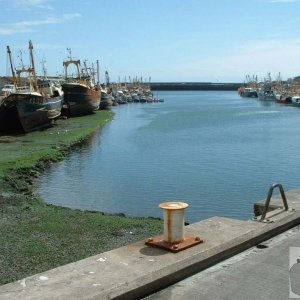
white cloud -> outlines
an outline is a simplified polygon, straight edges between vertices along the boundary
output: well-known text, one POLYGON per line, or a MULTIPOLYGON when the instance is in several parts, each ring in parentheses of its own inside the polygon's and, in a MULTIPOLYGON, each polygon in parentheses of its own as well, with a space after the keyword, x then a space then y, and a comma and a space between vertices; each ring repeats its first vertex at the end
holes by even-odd
POLYGON ((64 20, 70 20, 74 18, 82 16, 78 13, 73 13, 71 14, 64 14, 63 17, 64 20))
POLYGON ((55 24, 59 24, 70 20, 77 17, 81 17, 79 13, 75 13, 71 14, 68 14, 64 15, 60 18, 61 17, 50 17, 40 20, 24 21, 3 25, 5 26, 0 26, 0 35, 10 35, 18 33, 27 33, 36 31, 36 28, 42 25, 55 24))
POLYGON ((295 39, 291 40, 267 40, 263 41, 259 40, 242 44, 238 47, 232 50, 231 54, 222 54, 204 59, 199 59, 191 58, 190 62, 181 63, 171 66, 167 66, 168 72, 175 74, 180 74, 181 80, 200 81, 220 81, 229 82, 227 81, 239 82, 244 80, 246 74, 253 75, 257 75, 259 79, 264 78, 269 71, 275 79, 280 71, 283 79, 300 75, 300 39, 295 39))
POLYGON ((29 10, 38 8, 39 9, 46 9, 51 10, 54 8, 49 4, 49 0, 14 0, 10 2, 14 7, 23 10, 29 10))

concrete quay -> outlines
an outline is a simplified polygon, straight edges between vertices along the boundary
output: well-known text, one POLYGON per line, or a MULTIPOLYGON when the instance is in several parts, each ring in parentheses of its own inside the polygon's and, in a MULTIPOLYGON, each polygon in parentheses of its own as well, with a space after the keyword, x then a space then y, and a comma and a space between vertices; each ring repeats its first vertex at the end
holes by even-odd
MULTIPOLYGON (((26 278, 16 282, 0 286, 0 299, 127 299, 139 299, 145 297, 198 273, 203 274, 210 268, 221 262, 288 230, 300 224, 300 189, 296 189, 285 194, 291 209, 287 211, 281 210, 282 204, 279 196, 273 197, 271 201, 274 210, 270 211, 267 215, 268 222, 244 221, 220 217, 214 217, 185 227, 186 235, 199 236, 205 242, 177 253, 172 253, 165 250, 146 246, 144 241, 138 242, 79 261, 26 278)), ((219 297, 214 297, 214 283, 218 284, 218 281, 210 280, 212 298, 207 297, 202 299, 233 299, 232 295, 222 296, 232 285, 220 292, 219 297)), ((264 280, 265 276, 264 272, 257 272, 255 276, 259 279, 264 280)), ((202 297, 203 290, 194 290, 198 299, 202 297)), ((264 204, 259 203, 254 206, 261 208, 264 204)), ((248 299, 269 299, 253 297, 248 299)), ((247 263, 245 263, 245 270, 247 270, 247 263)), ((205 279, 202 284, 205 286, 205 279)), ((273 288, 276 288, 276 281, 273 288)))
POLYGON ((263 300, 270 299, 274 300, 293 299, 300 299, 300 269, 294 272, 293 267, 298 259, 300 258, 300 226, 297 226, 264 242, 257 247, 253 247, 205 270, 148 297, 143 298, 149 300, 180 300, 184 299, 219 300, 263 300))

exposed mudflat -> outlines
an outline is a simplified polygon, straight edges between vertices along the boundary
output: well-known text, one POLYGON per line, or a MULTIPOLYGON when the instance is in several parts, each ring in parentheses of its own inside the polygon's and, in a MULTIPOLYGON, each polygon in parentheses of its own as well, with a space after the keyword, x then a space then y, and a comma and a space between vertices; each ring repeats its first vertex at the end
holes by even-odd
POLYGON ((113 114, 109 111, 99 111, 92 115, 75 118, 57 120, 52 127, 27 134, 0 136, 0 275, 0 285, 37 273, 121 246, 131 242, 147 238, 162 233, 162 220, 152 218, 126 218, 124 214, 111 215, 98 212, 75 210, 49 205, 34 194, 34 179, 38 176, 55 161, 62 160, 68 152, 81 143, 88 142, 88 138, 113 118, 113 114))

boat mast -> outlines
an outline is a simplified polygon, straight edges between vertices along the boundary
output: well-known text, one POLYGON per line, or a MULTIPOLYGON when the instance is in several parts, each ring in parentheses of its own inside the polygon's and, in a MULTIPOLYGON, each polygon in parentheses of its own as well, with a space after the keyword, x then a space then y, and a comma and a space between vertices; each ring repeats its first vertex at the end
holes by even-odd
POLYGON ((69 53, 69 60, 72 60, 71 48, 67 48, 67 50, 69 53))
POLYGON ((20 49, 19 54, 19 56, 18 56, 20 60, 20 62, 21 70, 25 70, 22 56, 22 52, 20 49))
POLYGON ((99 65, 99 61, 98 60, 96 61, 97 67, 97 85, 100 85, 100 80, 99 65))
POLYGON ((84 78, 85 76, 88 77, 89 76, 87 64, 86 62, 88 61, 86 60, 83 61, 84 67, 83 69, 82 67, 82 74, 84 78))
POLYGON ((46 61, 44 58, 41 63, 42 63, 43 74, 45 79, 47 79, 47 71, 45 67, 45 63, 46 61))
POLYGON ((33 46, 31 40, 29 42, 29 46, 30 56, 31 64, 32 68, 28 70, 33 74, 34 80, 34 90, 37 90, 37 78, 35 70, 35 66, 33 56, 33 46))
POLYGON ((95 86, 96 81, 95 76, 95 70, 94 65, 92 62, 91 71, 92 81, 95 86))
POLYGON ((13 81, 14 85, 16 85, 16 76, 15 71, 13 65, 11 53, 11 51, 8 45, 7 47, 7 51, 9 59, 11 69, 12 73, 13 81))
POLYGON ((107 87, 111 86, 110 85, 109 76, 108 71, 105 71, 105 82, 107 87))

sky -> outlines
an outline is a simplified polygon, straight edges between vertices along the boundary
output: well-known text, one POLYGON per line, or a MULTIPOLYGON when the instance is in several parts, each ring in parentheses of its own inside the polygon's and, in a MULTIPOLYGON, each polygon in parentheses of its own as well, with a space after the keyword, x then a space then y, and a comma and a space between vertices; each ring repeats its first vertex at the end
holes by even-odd
POLYGON ((283 80, 300 75, 300 0, 139 0, 0 0, 1 13, 0 24, 0 76, 11 75, 8 61, 7 46, 11 49, 15 67, 20 67, 22 59, 24 66, 29 65, 28 42, 32 41, 34 49, 34 56, 37 72, 42 74, 42 60, 49 76, 63 75, 63 61, 69 58, 70 50, 72 58, 87 62, 89 66, 99 61, 101 82, 105 81, 104 74, 107 70, 111 81, 123 81, 138 77, 144 81, 163 82, 245 82, 246 75, 255 76, 261 81, 270 73, 273 80, 280 75, 283 80))

